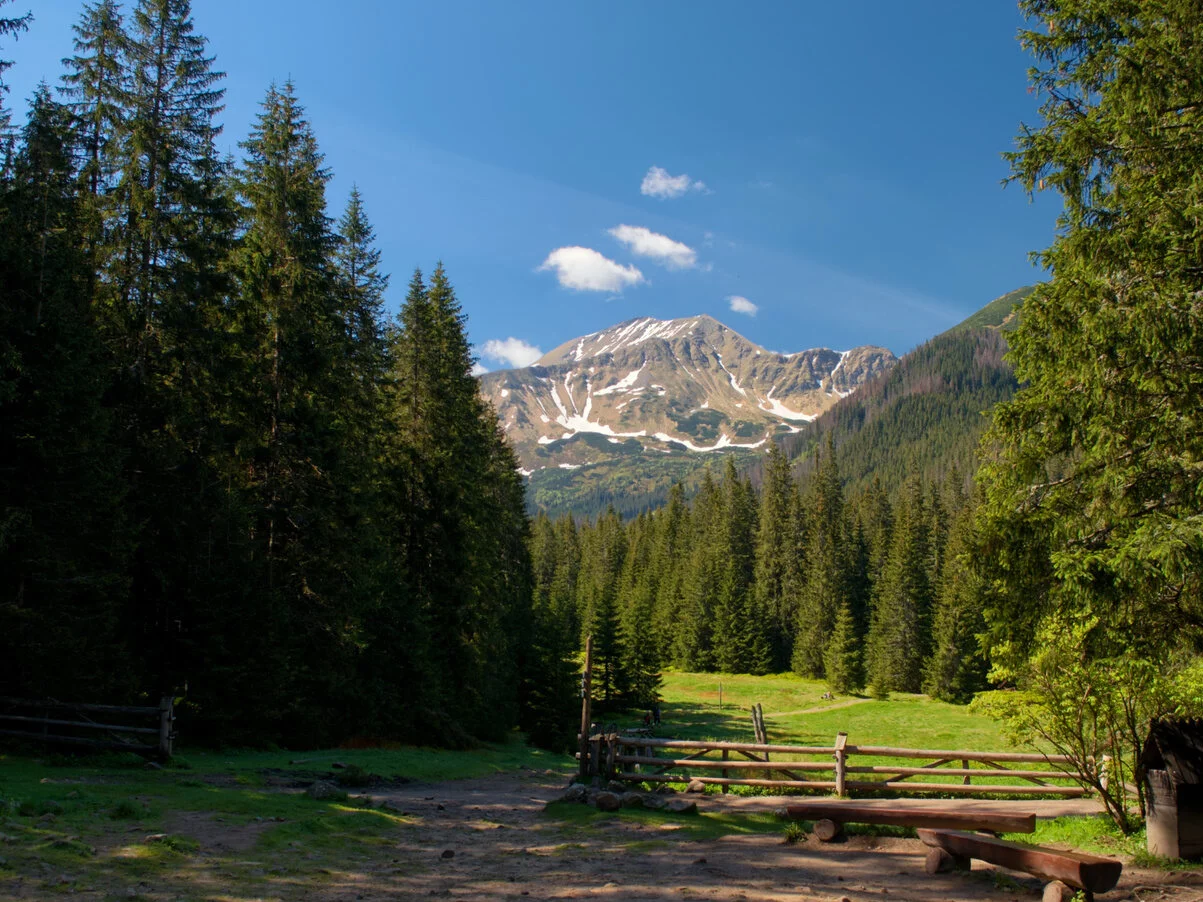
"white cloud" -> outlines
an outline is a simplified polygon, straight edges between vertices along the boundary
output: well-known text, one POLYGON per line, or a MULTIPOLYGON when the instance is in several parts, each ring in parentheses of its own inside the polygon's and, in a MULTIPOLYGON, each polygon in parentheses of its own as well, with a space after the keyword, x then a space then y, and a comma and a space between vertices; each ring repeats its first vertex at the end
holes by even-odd
POLYGON ((510 368, 523 368, 531 365, 544 355, 538 347, 529 344, 517 338, 510 337, 504 340, 491 339, 486 341, 483 350, 483 354, 490 359, 505 363, 510 368))
POLYGON ((734 295, 728 297, 729 305, 729 309, 734 312, 745 314, 751 316, 755 316, 759 310, 758 306, 743 296, 734 295))
POLYGON ((470 374, 474 376, 479 376, 489 372, 488 369, 478 362, 475 362, 470 370, 470 374))
POLYGON ((609 234, 627 246, 634 254, 651 258, 671 269, 693 268, 697 263, 696 252, 691 248, 664 235, 639 226, 619 225, 609 230, 609 234))
POLYGON ((639 284, 645 281, 642 272, 634 266, 623 266, 590 248, 571 246, 553 250, 540 267, 539 271, 555 271, 560 285, 576 290, 619 292, 625 287, 639 284))
POLYGON ((675 176, 671 175, 663 168, 656 166, 651 166, 641 182, 641 191, 643 195, 664 199, 677 198, 690 191, 708 192, 706 185, 700 181, 693 180, 686 174, 675 176))

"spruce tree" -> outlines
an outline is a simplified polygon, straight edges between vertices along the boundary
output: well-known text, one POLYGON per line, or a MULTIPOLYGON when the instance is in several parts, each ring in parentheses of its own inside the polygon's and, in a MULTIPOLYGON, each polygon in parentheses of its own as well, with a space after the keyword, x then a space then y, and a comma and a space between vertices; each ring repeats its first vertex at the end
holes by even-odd
POLYGON ((770 652, 770 668, 776 672, 788 668, 792 660, 793 640, 797 627, 797 594, 800 581, 799 560, 796 550, 796 524, 793 505, 793 485, 788 462, 777 444, 772 443, 764 469, 756 540, 753 605, 754 615, 765 624, 770 652))
POLYGON ((917 692, 921 689, 922 667, 928 651, 930 631, 931 589, 929 575, 929 519, 924 500, 923 486, 917 474, 913 472, 903 491, 888 557, 880 582, 875 588, 872 613, 867 645, 867 677, 874 694, 881 697, 892 691, 917 692))
POLYGON ((970 506, 961 510, 952 524, 932 620, 932 651, 924 670, 923 692, 945 701, 963 703, 970 701, 975 693, 985 687, 986 665, 979 646, 979 636, 986 630, 982 612, 985 595, 980 573, 974 566, 972 558, 976 540, 973 530, 974 512, 970 506))
POLYGON ((794 645, 792 665, 795 672, 815 679, 824 676, 826 650, 839 612, 850 600, 843 494, 832 442, 829 435, 826 452, 822 454, 806 504, 810 524, 805 573, 798 610, 797 633, 794 645))

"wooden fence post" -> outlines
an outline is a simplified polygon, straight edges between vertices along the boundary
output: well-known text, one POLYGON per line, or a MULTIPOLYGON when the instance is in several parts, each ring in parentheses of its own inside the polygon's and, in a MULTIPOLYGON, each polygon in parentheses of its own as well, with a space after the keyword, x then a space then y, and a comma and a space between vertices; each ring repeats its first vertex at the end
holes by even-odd
MULTIPOLYGON (((971 785, 971 778, 969 774, 965 774, 963 777, 963 785, 971 785)), ((968 770, 970 766, 970 761, 967 759, 962 759, 962 768, 968 770)))
POLYGON ((173 697, 165 696, 160 699, 159 712, 159 732, 158 751, 160 759, 167 760, 172 757, 174 715, 173 714, 173 697))
POLYGON ((592 634, 586 640, 584 671, 581 680, 581 692, 582 704, 580 730, 578 738, 580 763, 579 770, 579 776, 582 782, 590 775, 589 752, 590 754, 589 733, 591 719, 592 634))
MULTIPOLYGON (((721 751, 722 760, 726 761, 729 760, 729 750, 724 747, 721 751)), ((728 785, 724 783, 721 788, 722 794, 727 794, 729 789, 728 785)), ((721 776, 725 779, 728 778, 728 770, 724 767, 721 772, 721 776)))
POLYGON ((845 797, 846 777, 846 763, 847 755, 846 750, 847 736, 845 732, 839 731, 837 735, 834 746, 836 794, 840 797, 845 797))

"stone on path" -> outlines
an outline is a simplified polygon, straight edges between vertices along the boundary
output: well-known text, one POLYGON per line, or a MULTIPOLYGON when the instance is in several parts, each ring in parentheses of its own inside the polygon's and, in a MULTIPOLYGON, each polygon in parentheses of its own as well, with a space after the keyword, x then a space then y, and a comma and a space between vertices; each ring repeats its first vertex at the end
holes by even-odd
POLYGON ((594 803, 598 810, 602 811, 611 812, 619 810, 622 806, 621 798, 617 794, 606 791, 602 791, 597 793, 594 797, 594 803))

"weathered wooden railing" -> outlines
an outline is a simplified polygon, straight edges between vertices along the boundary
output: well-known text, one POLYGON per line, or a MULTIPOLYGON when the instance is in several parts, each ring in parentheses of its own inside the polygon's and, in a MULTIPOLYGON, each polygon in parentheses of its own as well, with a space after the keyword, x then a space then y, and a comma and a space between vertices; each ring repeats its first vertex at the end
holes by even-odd
POLYGON ((1082 785, 1065 786, 1053 781, 1078 783, 1078 774, 1069 770, 1070 760, 1061 756, 1013 752, 917 749, 848 745, 846 734, 840 733, 831 747, 648 738, 609 733, 590 736, 588 772, 599 776, 628 782, 687 783, 694 780, 723 787, 748 786, 835 791, 836 795, 886 790, 918 793, 1085 796, 1082 785), (960 782, 918 782, 915 777, 958 777, 960 782), (923 765, 898 764, 896 759, 926 761, 923 765), (877 763, 849 763, 853 760, 879 759, 877 763), (857 779, 857 775, 873 775, 877 778, 857 779), (996 780, 1024 781, 1001 783, 996 780), (818 755, 828 760, 813 760, 818 755))
POLYGON ((125 751, 166 759, 171 757, 174 737, 174 707, 172 698, 164 697, 158 706, 135 706, 91 704, 0 697, 0 735, 32 742, 125 751), (92 715, 105 715, 106 723, 98 722, 92 715), (113 723, 114 720, 132 721, 128 723, 113 723))

